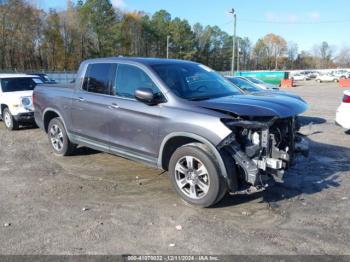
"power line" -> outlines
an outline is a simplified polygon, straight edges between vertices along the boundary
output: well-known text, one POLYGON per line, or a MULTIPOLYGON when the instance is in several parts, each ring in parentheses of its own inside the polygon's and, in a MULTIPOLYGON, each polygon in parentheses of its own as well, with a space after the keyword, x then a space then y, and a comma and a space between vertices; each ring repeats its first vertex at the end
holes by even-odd
POLYGON ((239 19, 240 22, 252 23, 275 24, 281 24, 300 25, 310 25, 325 24, 329 24, 346 23, 350 23, 350 19, 338 20, 334 20, 309 22, 300 22, 294 21, 296 22, 282 21, 270 21, 262 20, 244 19, 239 19))
POLYGON ((231 19, 231 20, 223 24, 219 25, 218 26, 218 27, 222 27, 232 23, 233 21, 233 19, 231 19))

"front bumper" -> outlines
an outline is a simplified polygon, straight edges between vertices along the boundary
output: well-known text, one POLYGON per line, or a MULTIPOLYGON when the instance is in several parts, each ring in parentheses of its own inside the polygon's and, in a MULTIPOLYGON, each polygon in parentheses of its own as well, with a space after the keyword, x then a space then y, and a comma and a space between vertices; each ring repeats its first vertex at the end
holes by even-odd
MULTIPOLYGON (((263 187, 272 179, 277 182, 283 182, 283 175, 288 168, 294 164, 296 155, 301 154, 307 157, 309 152, 309 145, 307 139, 297 132, 299 127, 294 118, 277 123, 280 126, 288 125, 288 129, 284 132, 286 141, 282 142, 284 146, 276 147, 276 137, 274 129, 276 130, 275 119, 265 123, 259 122, 252 122, 246 121, 236 122, 236 127, 241 125, 243 132, 238 133, 247 133, 249 129, 260 130, 261 138, 259 145, 253 145, 248 143, 246 137, 239 137, 235 131, 221 143, 218 148, 228 152, 231 157, 239 168, 240 177, 246 183, 255 187, 263 187)), ((235 123, 229 123, 232 127, 235 123)), ((282 135, 282 131, 278 134, 282 135)))
MULTIPOLYGON (((234 142, 226 147, 226 149, 244 173, 244 181, 254 186, 262 186, 268 181, 272 178, 277 182, 283 182, 283 176, 288 166, 292 165, 294 160, 290 158, 289 154, 286 152, 280 151, 278 157, 275 153, 275 156, 265 156, 258 160, 254 159, 250 159, 240 148, 240 146, 234 142)), ((306 139, 299 135, 296 139, 294 153, 297 154, 301 154, 306 157, 308 156, 309 152, 309 144, 306 139)))
POLYGON ((27 112, 25 113, 20 113, 14 116, 13 116, 16 121, 21 122, 30 122, 34 121, 34 112, 27 112))

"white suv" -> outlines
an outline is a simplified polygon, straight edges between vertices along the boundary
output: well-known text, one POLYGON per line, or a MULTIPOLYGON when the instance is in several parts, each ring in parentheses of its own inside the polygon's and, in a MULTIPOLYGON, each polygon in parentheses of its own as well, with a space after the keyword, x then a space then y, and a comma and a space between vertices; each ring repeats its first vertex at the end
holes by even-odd
POLYGON ((34 89, 37 84, 43 83, 39 77, 21 74, 0 74, 0 115, 7 129, 14 130, 19 128, 20 123, 29 122, 33 122, 34 118, 32 98, 32 94, 34 89))
POLYGON ((336 117, 336 123, 346 129, 349 129, 350 131, 350 90, 345 90, 344 93, 343 99, 341 104, 337 110, 336 117))
POLYGON ((337 76, 332 74, 323 74, 325 75, 320 75, 316 77, 315 81, 320 83, 323 82, 338 82, 340 77, 337 76))

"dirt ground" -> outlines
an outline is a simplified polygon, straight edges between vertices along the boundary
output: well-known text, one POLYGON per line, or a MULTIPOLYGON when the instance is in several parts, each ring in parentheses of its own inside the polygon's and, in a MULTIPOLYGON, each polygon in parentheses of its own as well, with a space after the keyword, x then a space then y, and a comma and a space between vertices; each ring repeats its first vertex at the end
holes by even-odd
POLYGON ((201 209, 188 206, 182 202, 172 189, 166 173, 114 156, 82 148, 73 157, 59 158, 52 154, 45 134, 40 129, 28 128, 8 133, 0 122, 0 254, 350 254, 349 244, 350 240, 350 136, 334 123, 335 112, 342 97, 342 90, 334 84, 316 84, 312 81, 291 89, 309 102, 310 108, 302 118, 303 124, 302 132, 307 135, 311 146, 310 158, 306 159, 300 158, 297 165, 286 174, 285 183, 258 194, 247 196, 227 196, 218 206, 208 209, 201 209))

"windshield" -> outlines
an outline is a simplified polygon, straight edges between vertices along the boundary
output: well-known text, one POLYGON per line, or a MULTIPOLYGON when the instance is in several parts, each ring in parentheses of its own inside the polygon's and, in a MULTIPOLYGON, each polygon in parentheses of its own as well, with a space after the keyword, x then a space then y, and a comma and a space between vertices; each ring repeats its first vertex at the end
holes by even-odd
POLYGON ((247 79, 252 82, 256 84, 266 84, 266 83, 256 78, 252 77, 244 77, 247 79))
POLYGON ((257 87, 253 84, 252 84, 245 80, 241 78, 228 78, 228 80, 237 86, 241 89, 245 91, 252 92, 257 92, 261 91, 261 89, 257 87))
POLYGON ((51 81, 47 75, 41 75, 41 79, 44 81, 50 82, 51 81))
POLYGON ((161 64, 153 65, 152 68, 174 94, 184 99, 191 100, 203 100, 240 94, 242 93, 223 77, 211 69, 203 65, 191 63, 177 63, 175 64, 161 64))
POLYGON ((3 92, 12 92, 25 91, 29 91, 34 90, 35 86, 38 84, 44 83, 38 78, 23 77, 21 78, 5 78, 1 79, 1 87, 3 92))

